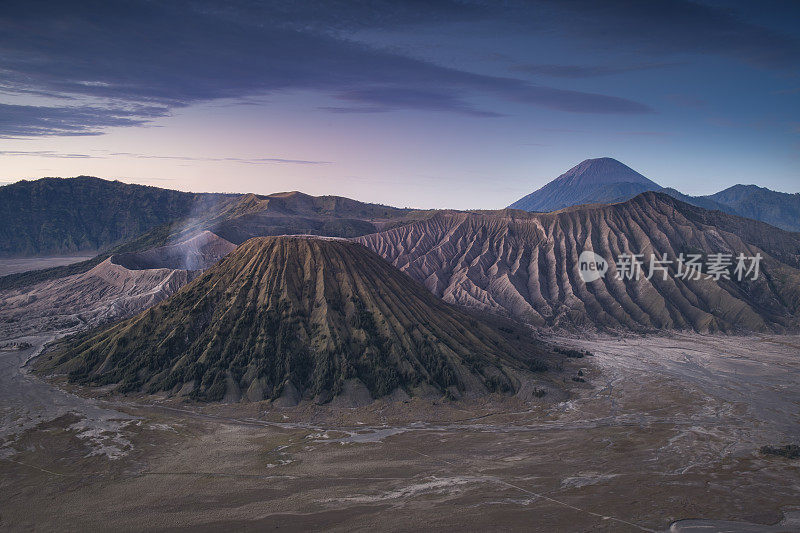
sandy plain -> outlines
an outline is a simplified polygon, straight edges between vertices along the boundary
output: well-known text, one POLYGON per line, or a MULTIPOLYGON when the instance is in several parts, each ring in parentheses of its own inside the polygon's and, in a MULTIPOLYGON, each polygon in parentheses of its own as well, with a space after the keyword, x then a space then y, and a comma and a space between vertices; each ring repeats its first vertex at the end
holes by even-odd
POLYGON ((79 256, 64 256, 42 257, 20 258, 6 258, 0 259, 0 276, 29 271, 67 265, 90 259, 94 256, 89 255, 83 255, 79 256))
POLYGON ((465 402, 411 400, 407 403, 380 401, 354 410, 302 404, 293 408, 275 408, 269 403, 196 405, 165 398, 133 396, 123 398, 42 381, 28 372, 25 363, 53 334, 25 337, 30 349, 0 351, 0 529, 13 530, 249 530, 416 531, 420 530, 583 531, 800 531, 800 462, 758 453, 761 445, 797 443, 800 438, 800 336, 725 337, 694 335, 557 338, 552 340, 590 350, 596 355, 574 361, 587 380, 574 386, 572 398, 565 402, 529 404, 498 396, 465 402))

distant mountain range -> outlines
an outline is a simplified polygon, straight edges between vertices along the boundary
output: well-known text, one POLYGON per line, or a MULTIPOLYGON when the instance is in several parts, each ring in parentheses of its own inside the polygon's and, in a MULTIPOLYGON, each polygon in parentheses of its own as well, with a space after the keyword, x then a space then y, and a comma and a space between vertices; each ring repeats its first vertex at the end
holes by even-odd
MULTIPOLYGON (((268 195, 191 193, 82 176, 74 179, 46 178, 34 181, 23 181, 0 187, 0 257, 96 254, 136 251, 167 244, 199 230, 209 230, 236 245, 255 236, 307 233, 326 236, 353 237, 369 234, 431 213, 362 202, 335 196, 314 197, 298 192, 279 193, 268 195)), ((779 193, 753 185, 736 185, 713 195, 693 197, 672 189, 664 188, 611 157, 584 161, 546 185, 509 206, 527 211, 548 212, 583 204, 621 202, 646 191, 660 191, 692 205, 763 221, 788 231, 800 231, 800 194, 779 193)), ((75 273, 74 267, 59 267, 55 272, 75 273)))
MULTIPOLYGON (((0 234, 4 239, 0 249, 0 256, 70 255, 79 251, 99 253, 95 258, 79 263, 0 277, 0 290, 87 272, 112 255, 139 252, 183 241, 207 230, 237 245, 254 236, 301 234, 354 238, 422 216, 427 212, 367 203, 336 196, 315 197, 295 191, 268 195, 242 194, 194 194, 83 177, 69 179, 53 178, 21 182, 0 188, 0 206, 7 206, 0 214, 0 234)), ((173 261, 172 268, 182 268, 181 263, 173 261)))
MULTIPOLYGON (((253 237, 287 234, 309 234, 356 239, 449 303, 480 309, 542 327, 640 330, 691 329, 699 331, 792 330, 800 327, 800 236, 762 222, 730 214, 731 208, 756 210, 748 199, 764 190, 738 186, 716 196, 692 200, 716 210, 693 206, 661 192, 648 191, 622 202, 567 207, 552 213, 531 213, 515 210, 469 212, 449 211, 416 211, 363 203, 340 197, 314 197, 296 192, 260 196, 252 194, 219 197, 205 209, 157 226, 82 264, 0 277, 0 297, 5 301, 9 324, 23 324, 26 313, 44 317, 57 307, 70 315, 67 321, 79 316, 92 322, 123 316, 152 305, 253 237), (680 254, 761 254, 763 262, 759 280, 739 282, 725 279, 682 280, 672 275, 666 280, 617 280, 612 267, 604 280, 586 283, 577 276, 577 259, 582 250, 593 250, 611 262, 622 252, 667 254, 672 260, 680 254), (127 302, 121 310, 94 307, 87 295, 119 294, 127 302), (153 290, 158 279, 170 280, 166 290, 153 290)), ((599 170, 620 167, 607 159, 598 164, 590 162, 560 182, 566 189, 594 179, 614 184, 621 174, 643 186, 648 183, 630 171, 603 178, 599 170)), ((64 214, 58 208, 49 214, 45 204, 35 220, 49 219, 56 225, 64 214)))
POLYGON ((744 217, 766 222, 776 227, 790 231, 800 231, 800 194, 791 194, 778 192, 754 185, 735 185, 715 194, 704 196, 688 196, 670 188, 661 191, 685 202, 708 209, 714 209, 744 217))
POLYGON ((127 321, 72 339, 46 361, 42 367, 67 373, 72 381, 92 385, 119 384, 118 391, 170 392, 205 401, 276 400, 279 405, 292 405, 304 398, 321 404, 333 400, 349 404, 389 395, 399 398, 417 394, 444 394, 456 398, 493 392, 534 394, 533 382, 547 388, 554 384, 539 374, 548 368, 543 358, 554 355, 541 343, 497 328, 446 303, 363 246, 349 241, 309 237, 262 237, 249 240, 170 299, 127 321))
POLYGON ((70 255, 89 252, 100 253, 111 250, 135 237, 144 240, 146 246, 161 245, 189 230, 210 229, 222 237, 238 244, 254 236, 306 233, 317 235, 351 237, 374 232, 386 221, 406 216, 411 210, 361 202, 342 197, 330 196, 315 197, 297 192, 277 193, 272 195, 191 193, 82 176, 75 178, 45 178, 34 181, 23 181, 0 187, 0 257, 56 255, 70 255))
POLYGON ((549 212, 577 205, 597 203, 613 203, 628 200, 645 191, 660 191, 692 205, 762 221, 789 231, 800 231, 800 194, 781 193, 753 185, 736 185, 715 194, 704 196, 688 196, 674 189, 663 187, 613 158, 598 158, 585 160, 536 191, 511 204, 508 208, 536 212, 549 212))

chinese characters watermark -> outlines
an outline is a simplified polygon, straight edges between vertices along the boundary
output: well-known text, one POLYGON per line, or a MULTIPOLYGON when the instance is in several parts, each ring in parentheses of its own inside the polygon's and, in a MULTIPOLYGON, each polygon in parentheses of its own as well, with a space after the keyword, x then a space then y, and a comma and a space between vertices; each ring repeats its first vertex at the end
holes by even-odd
MULTIPOLYGON (((716 281, 733 279, 737 281, 752 280, 759 279, 762 256, 757 252, 753 257, 742 254, 714 253, 706 255, 681 253, 672 260, 667 253, 660 255, 653 253, 646 260, 644 254, 621 253, 614 262, 617 280, 661 279, 666 281, 671 272, 676 279, 689 280, 711 279, 716 281)), ((609 263, 601 256, 592 251, 582 251, 579 257, 579 273, 584 282, 588 283, 604 277, 609 268, 609 263)))

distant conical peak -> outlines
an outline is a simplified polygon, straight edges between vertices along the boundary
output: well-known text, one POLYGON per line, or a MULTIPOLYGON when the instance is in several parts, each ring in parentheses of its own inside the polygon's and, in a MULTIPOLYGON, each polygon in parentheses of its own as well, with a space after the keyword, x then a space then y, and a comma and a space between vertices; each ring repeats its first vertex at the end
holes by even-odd
POLYGON ((609 157, 602 157, 583 161, 540 188, 510 205, 511 208, 532 211, 553 211, 576 205, 599 203, 615 203, 629 199, 646 190, 662 190, 661 186, 617 160, 609 157))
POLYGON ((553 183, 577 185, 587 183, 639 183, 656 186, 656 184, 628 166, 613 158, 604 157, 585 160, 573 167, 553 181, 553 183))

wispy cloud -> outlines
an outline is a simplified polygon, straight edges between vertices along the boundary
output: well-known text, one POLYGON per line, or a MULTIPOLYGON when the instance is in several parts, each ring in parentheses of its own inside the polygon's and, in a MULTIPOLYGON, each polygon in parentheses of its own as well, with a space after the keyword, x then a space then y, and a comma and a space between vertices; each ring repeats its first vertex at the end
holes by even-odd
POLYGON ((232 162, 248 164, 265 164, 278 163, 308 165, 322 165, 333 164, 329 161, 323 161, 281 158, 265 157, 246 158, 236 157, 204 157, 142 154, 129 152, 109 152, 108 156, 123 156, 141 159, 158 159, 188 161, 217 162, 232 162))
POLYGON ((311 11, 291 3, 273 2, 257 5, 246 2, 226 4, 224 8, 215 4, 144 1, 79 4, 26 0, 5 4, 0 19, 3 32, 0 68, 4 74, 3 89, 20 93, 97 99, 134 104, 139 108, 121 109, 117 106, 20 108, 0 123, 0 136, 73 135, 95 134, 113 126, 137 126, 178 107, 215 100, 259 97, 276 91, 309 90, 331 95, 374 110, 403 109, 437 110, 480 117, 497 116, 492 109, 477 109, 466 100, 470 95, 484 95, 568 112, 637 114, 651 111, 646 105, 625 98, 533 85, 518 79, 484 75, 434 64, 353 40, 348 32, 368 23, 375 27, 428 23, 432 20, 479 20, 494 13, 490 8, 450 1, 428 6, 410 2, 386 2, 370 9, 358 3, 321 4, 311 11), (147 39, 142 39, 142 28, 147 28, 147 39))
POLYGON ((664 131, 644 130, 612 130, 594 131, 577 129, 559 128, 541 128, 542 131, 553 133, 578 134, 597 135, 601 134, 623 136, 639 136, 654 137, 669 136, 672 134, 664 131))
POLYGON ((17 157, 37 157, 48 158, 71 159, 90 159, 96 157, 88 154, 61 153, 53 151, 14 151, 4 150, 0 152, 0 156, 17 157))
POLYGON ((511 71, 562 78, 587 78, 604 76, 670 67, 682 64, 673 62, 658 62, 633 65, 616 66, 606 65, 570 65, 548 64, 536 64, 518 65, 511 67, 511 71))
POLYGON ((15 157, 35 157, 69 159, 112 159, 118 157, 124 157, 140 159, 148 159, 208 162, 230 162, 255 165, 268 164, 327 165, 333 162, 311 160, 265 157, 244 158, 238 157, 205 157, 143 154, 130 152, 106 152, 99 154, 85 154, 65 153, 54 151, 6 151, 0 151, 0 156, 15 157))
POLYGON ((633 136, 656 137, 664 137, 672 135, 668 132, 658 131, 617 131, 611 133, 622 136, 633 136))
POLYGON ((430 90, 413 90, 389 87, 383 87, 348 91, 337 95, 338 99, 363 105, 358 107, 328 108, 336 112, 365 112, 369 113, 402 109, 408 109, 452 112, 465 115, 483 117, 497 117, 502 115, 498 113, 476 109, 454 94, 430 90))
POLYGON ((74 136, 97 135, 102 128, 136 126, 144 125, 149 120, 170 114, 168 108, 148 105, 131 105, 123 107, 67 106, 60 107, 4 104, 0 103, 0 138, 9 138, 53 135, 74 136))
POLYGON ((700 108, 708 106, 708 101, 693 95, 676 93, 666 95, 667 100, 682 107, 695 108, 700 108))

